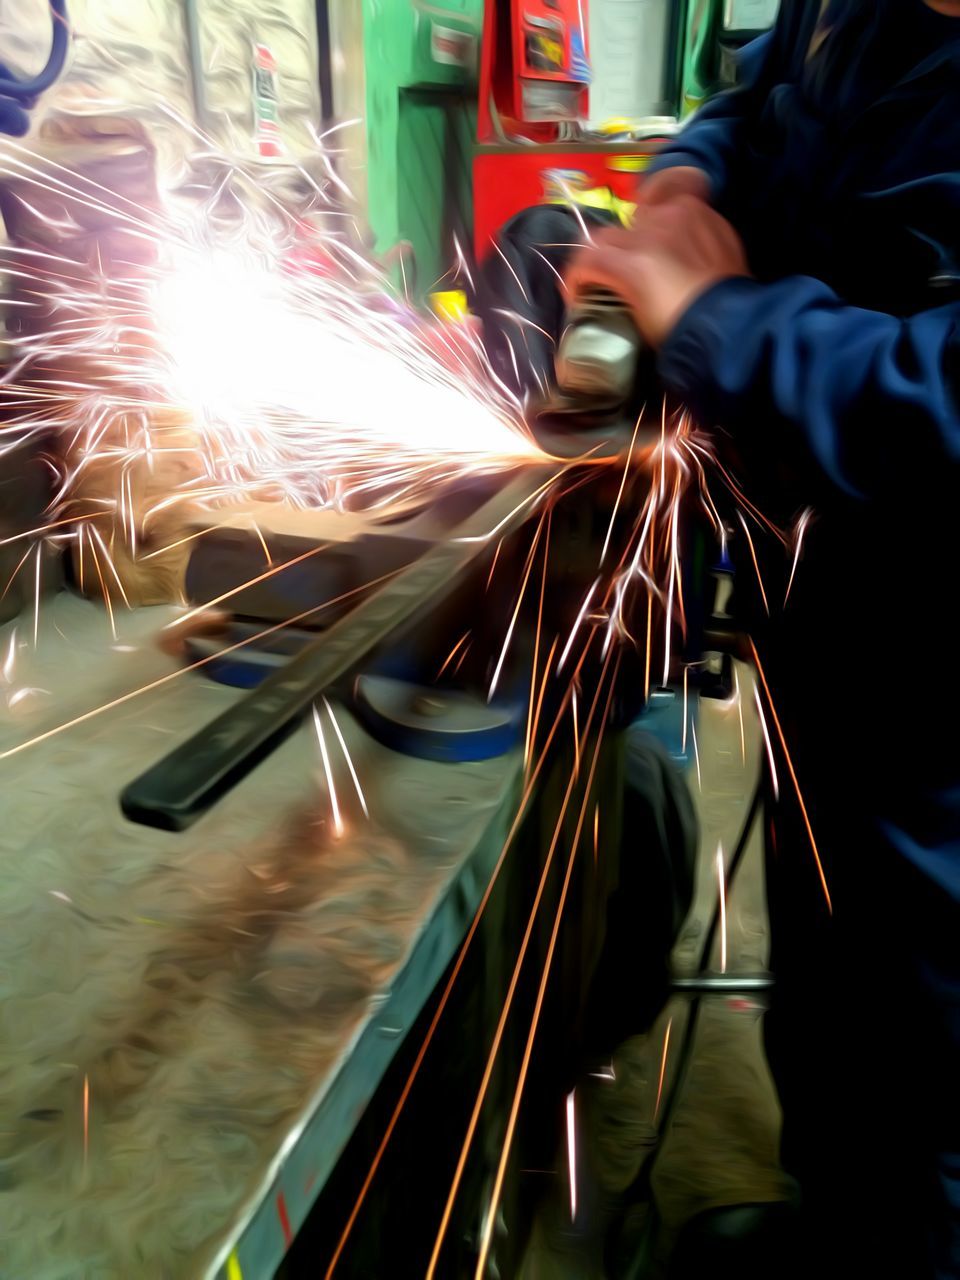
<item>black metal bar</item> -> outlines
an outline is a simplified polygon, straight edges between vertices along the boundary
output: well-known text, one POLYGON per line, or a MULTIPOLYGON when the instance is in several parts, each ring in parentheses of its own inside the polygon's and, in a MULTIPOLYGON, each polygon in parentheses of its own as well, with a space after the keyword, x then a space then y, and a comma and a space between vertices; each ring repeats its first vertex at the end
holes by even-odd
POLYGON ((318 44, 318 66, 321 109, 321 119, 325 127, 333 121, 335 114, 331 58, 332 52, 328 0, 316 0, 316 9, 318 44))
POLYGON ((194 113, 196 122, 201 129, 209 130, 211 123, 207 101, 204 74, 202 41, 197 0, 185 0, 184 10, 194 104, 194 113))
POLYGON ((499 535, 526 518, 533 499, 548 477, 541 468, 531 468, 520 475, 449 534, 449 540, 434 547, 360 604, 289 663, 127 786, 120 799, 125 816, 139 823, 169 830, 184 830, 276 746, 321 693, 354 668, 381 641, 427 605, 436 602, 455 586, 467 568, 489 548, 487 537, 495 529, 499 535))

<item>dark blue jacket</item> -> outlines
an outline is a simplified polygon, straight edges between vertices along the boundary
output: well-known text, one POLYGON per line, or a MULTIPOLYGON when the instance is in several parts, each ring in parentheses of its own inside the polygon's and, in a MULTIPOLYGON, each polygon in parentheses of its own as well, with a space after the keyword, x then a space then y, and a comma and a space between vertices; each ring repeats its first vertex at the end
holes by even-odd
MULTIPOLYGON (((829 709, 833 722, 847 708, 869 764, 915 785, 960 783, 960 750, 944 725, 960 708, 954 672, 956 563, 960 550, 956 516, 960 485, 960 22, 934 14, 918 0, 835 0, 821 17, 819 1, 785 0, 776 29, 749 49, 744 85, 710 103, 657 163, 699 165, 713 178, 718 206, 744 238, 755 279, 733 279, 713 288, 690 308, 660 353, 661 374, 707 425, 726 429, 743 462, 751 497, 784 522, 808 504, 818 512, 783 620, 770 632, 784 697, 803 730, 829 709), (919 17, 929 52, 917 65, 901 65, 903 44, 916 43, 919 17), (902 54, 888 65, 893 82, 883 81, 883 61, 869 55, 890 46, 902 54), (886 725, 882 743, 870 731, 886 725)), ((960 899, 960 878, 954 861, 942 871, 942 886, 960 899)), ((850 755, 853 727, 832 755, 850 755)), ((767 594, 781 602, 784 582, 774 581, 767 594)))
MULTIPOLYGON (((939 1275, 960 1275, 960 1142, 956 1082, 960 1075, 960 683, 956 616, 960 584, 960 21, 935 14, 918 0, 784 0, 776 29, 747 50, 742 87, 709 103, 656 164, 701 166, 713 180, 717 206, 744 238, 754 278, 723 281, 694 303, 660 352, 661 375, 723 443, 750 497, 776 521, 787 523, 806 505, 815 508, 794 586, 784 606, 790 556, 767 553, 755 527, 771 618, 753 589, 754 621, 834 891, 834 920, 850 931, 849 961, 858 956, 864 972, 882 955, 887 976, 909 969, 916 981, 898 1007, 917 1008, 922 1085, 912 1091, 911 1108, 930 1103, 945 1216, 939 1221, 939 1275)), ((810 974, 818 943, 799 932, 810 974)), ((845 981, 842 972, 827 971, 820 992, 845 981)), ((877 1013, 877 1023, 897 1014, 895 1000, 877 1013)))
POLYGON ((826 84, 815 86, 813 67, 863 5, 838 3, 833 28, 812 56, 819 3, 786 0, 776 30, 751 49, 746 85, 708 105, 659 164, 697 164, 711 174, 721 208, 745 238, 756 280, 722 284, 692 309, 664 351, 662 371, 709 418, 733 422, 763 414, 767 429, 798 432, 831 483, 852 495, 879 497, 899 493, 908 474, 923 482, 931 468, 953 467, 960 458, 960 421, 957 410, 960 355, 960 21, 932 14, 917 0, 871 0, 870 8, 889 15, 852 44, 850 58, 836 57, 826 84), (866 38, 901 40, 921 10, 942 27, 943 44, 886 91, 857 103, 838 117, 835 104, 848 99, 866 38))

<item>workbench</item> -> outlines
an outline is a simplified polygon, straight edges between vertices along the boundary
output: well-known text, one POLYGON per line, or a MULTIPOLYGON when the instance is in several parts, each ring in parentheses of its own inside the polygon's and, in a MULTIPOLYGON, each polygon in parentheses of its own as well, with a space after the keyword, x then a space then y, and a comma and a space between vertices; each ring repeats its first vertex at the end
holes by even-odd
POLYGON ((346 831, 336 836, 316 733, 309 720, 189 831, 175 834, 136 825, 122 817, 117 797, 128 782, 231 703, 238 693, 188 671, 156 643, 161 629, 181 611, 163 608, 116 613, 116 638, 103 606, 61 592, 42 606, 36 630, 32 610, 0 631, 0 753, 39 736, 42 740, 0 761, 0 1275, 5 1280, 174 1280, 186 1277, 269 1280, 337 1161, 359 1117, 462 940, 489 879, 516 807, 520 763, 515 753, 480 763, 441 765, 392 753, 367 736, 343 706, 334 707, 371 812, 364 818, 334 733, 326 734, 346 831), (153 683, 154 687, 45 739, 42 734, 153 683))

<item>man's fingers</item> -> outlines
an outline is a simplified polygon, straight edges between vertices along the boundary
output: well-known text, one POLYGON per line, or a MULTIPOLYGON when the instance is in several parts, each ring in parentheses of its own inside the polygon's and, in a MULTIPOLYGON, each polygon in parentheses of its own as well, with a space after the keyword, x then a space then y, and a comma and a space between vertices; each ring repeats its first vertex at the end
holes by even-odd
POLYGON ((647 209, 653 209, 676 198, 683 189, 670 179, 669 171, 661 175, 657 175, 640 189, 638 204, 647 209))
POLYGON ((681 196, 689 196, 708 203, 711 196, 711 182, 706 173, 694 166, 678 166, 661 171, 653 175, 641 183, 638 192, 638 204, 647 208, 652 208, 676 199, 681 196))
POLYGON ((687 194, 679 194, 652 207, 645 212, 642 227, 647 230, 678 226, 716 216, 710 208, 696 198, 687 194))
POLYGON ((642 298, 649 288, 648 274, 655 259, 635 246, 628 252, 614 246, 581 250, 572 260, 565 275, 565 288, 568 304, 591 292, 603 290, 615 295, 635 314, 642 298))
POLYGON ((596 289, 608 289, 616 293, 622 292, 623 261, 621 251, 614 246, 598 247, 580 250, 571 260, 564 274, 564 284, 568 299, 573 300, 584 293, 596 289))
POLYGON ((671 205, 643 212, 641 217, 629 228, 619 227, 605 228, 593 238, 591 243, 578 251, 585 254, 596 253, 635 253, 651 249, 661 241, 666 229, 671 228, 675 220, 670 213, 671 205))
POLYGON ((599 251, 607 249, 621 250, 634 248, 643 235, 643 222, 628 228, 620 226, 614 227, 605 227, 591 236, 591 244, 585 247, 583 252, 599 251))

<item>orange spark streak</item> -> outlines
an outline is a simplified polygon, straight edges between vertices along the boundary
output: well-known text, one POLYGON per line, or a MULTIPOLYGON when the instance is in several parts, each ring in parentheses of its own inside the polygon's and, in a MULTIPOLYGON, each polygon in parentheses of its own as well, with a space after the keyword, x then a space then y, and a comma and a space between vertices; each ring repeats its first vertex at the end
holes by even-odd
POLYGON ((438 671, 435 680, 439 680, 461 647, 467 640, 470 635, 470 631, 468 629, 456 643, 438 671))
POLYGON ((668 575, 668 590, 665 613, 664 665, 662 683, 665 688, 668 684, 672 651, 672 619, 675 588, 680 587, 678 600, 682 630, 685 631, 685 620, 683 616, 683 603, 681 579, 677 546, 679 535, 678 531, 680 480, 679 474, 674 489, 671 518, 669 526, 670 551, 668 575))
POLYGON ((36 649, 38 640, 40 609, 41 579, 41 564, 42 544, 38 543, 36 547, 35 581, 34 586, 34 604, 33 637, 34 648, 36 649))
POLYGON ((819 877, 829 912, 833 912, 832 901, 821 859, 806 807, 786 741, 759 656, 753 640, 749 638, 750 645, 757 671, 762 683, 792 781, 815 860, 819 877))
POLYGON ((670 1037, 673 1020, 671 1016, 666 1028, 661 1059, 658 1087, 653 1117, 654 1124, 658 1116, 661 1103, 667 1062, 670 1037))
POLYGON ((529 801, 553 740, 563 719, 570 696, 569 688, 562 700, 555 719, 534 769, 525 786, 518 809, 486 888, 479 904, 423 1041, 360 1190, 324 1276, 324 1280, 330 1280, 343 1253, 392 1136, 442 1017, 508 853, 524 818, 529 801))
POLYGON ((711 463, 720 475, 737 501, 760 523, 765 525, 784 546, 789 544, 783 532, 779 529, 749 500, 730 475, 719 460, 711 453, 707 453, 711 463))
POLYGON ((456 675, 459 672, 472 646, 472 641, 470 641, 463 650, 454 667, 452 675, 456 675))
POLYGON ((525 768, 529 763, 529 758, 533 751, 546 687, 558 641, 558 637, 554 637, 544 669, 531 728, 529 743, 529 752, 525 757, 525 768))
POLYGON ((652 618, 653 596, 648 587, 647 596, 647 622, 644 679, 644 694, 645 702, 649 702, 650 686, 651 653, 652 631, 652 618))
POLYGON ((525 594, 535 557, 535 553, 543 530, 545 516, 541 515, 527 558, 522 580, 515 607, 487 695, 488 702, 493 698, 506 657, 525 594))
POLYGON ((35 548, 29 545, 20 560, 9 577, 2 593, 0 593, 0 601, 6 596, 17 576, 20 570, 35 548))
MULTIPOLYGON (((675 518, 674 525, 674 534, 672 548, 673 570, 675 576, 677 608, 682 637, 686 640, 687 632, 687 622, 682 574, 680 560, 679 534, 677 530, 677 522, 675 518)), ((676 512, 678 515, 681 496, 678 483, 678 490, 676 496, 676 512)))
MULTIPOLYGON (((541 978, 507 1126, 497 1172, 486 1217, 481 1247, 473 1280, 483 1280, 497 1212, 517 1121, 565 907, 597 765, 601 756, 601 746, 618 674, 620 659, 618 654, 598 731, 598 735, 570 852, 542 972, 541 978)), ((591 713, 595 708, 608 668, 604 663, 591 713)), ((565 806, 558 820, 554 841, 558 837, 565 813, 565 806)))
POLYGON ((741 513, 737 512, 746 536, 752 560, 755 570, 765 610, 769 617, 770 610, 753 542, 747 525, 741 513))
POLYGON ((107 566, 116 582, 118 589, 126 607, 130 608, 129 600, 126 594, 121 581, 118 575, 109 550, 95 525, 90 525, 89 532, 96 538, 102 549, 107 566))
POLYGON ((126 507, 127 534, 129 539, 130 553, 133 558, 137 558, 137 534, 130 473, 127 469, 123 474, 121 480, 121 518, 124 513, 123 508, 126 507))
POLYGON ((258 524, 254 521, 252 526, 253 530, 261 544, 264 554, 266 563, 268 567, 273 565, 273 561, 266 541, 262 532, 258 524))
POLYGON ((574 688, 572 703, 572 720, 574 751, 574 776, 578 778, 580 770, 580 745, 578 721, 578 698, 576 688, 574 688))
POLYGON ((491 565, 486 584, 485 590, 489 590, 490 585, 492 581, 497 564, 504 539, 502 538, 498 541, 491 565))
POLYGON ((716 860, 717 867, 720 921, 721 973, 726 973, 727 965, 727 927, 726 904, 726 887, 724 857, 721 843, 718 845, 716 860))
MULTIPOLYGON (((454 1204, 494 1067, 524 961, 534 930, 536 920, 560 837, 564 821, 576 783, 576 777, 572 772, 561 805, 553 836, 545 858, 542 872, 498 1023, 491 1046, 443 1213, 425 1279, 433 1280, 454 1204)), ((590 732, 609 659, 604 665, 584 730, 585 737, 590 732)), ((492 1218, 488 1224, 492 1231, 492 1218)))
POLYGON ((98 578, 100 583, 105 605, 107 610, 112 638, 116 641, 118 637, 116 628, 111 600, 100 567, 99 558, 97 554, 96 549, 91 541, 90 548, 98 578))
POLYGON ((403 570, 394 570, 379 578, 305 611, 300 614, 269 627, 251 637, 246 637, 214 654, 208 655, 191 664, 181 667, 149 683, 116 698, 0 753, 0 761, 7 759, 130 701, 242 648, 296 623, 351 596, 366 590, 393 577, 403 570))
POLYGON ((552 508, 547 512, 547 528, 544 543, 543 562, 537 620, 534 643, 531 678, 531 695, 529 699, 524 754, 524 766, 528 764, 531 750, 534 719, 534 691, 537 679, 546 581, 549 561, 550 541, 552 518, 552 508))
POLYGON ((609 546, 616 518, 629 472, 637 436, 642 418, 642 413, 636 423, 627 456, 619 489, 612 513, 599 562, 599 566, 603 565, 609 546))
POLYGON ((198 539, 212 532, 216 532, 228 526, 222 524, 206 526, 172 542, 144 554, 139 559, 146 561, 164 554, 190 542, 198 539))
POLYGON ((331 544, 325 543, 310 549, 298 556, 281 564, 269 568, 259 575, 207 602, 194 608, 165 625, 165 630, 172 630, 183 625, 194 617, 214 607, 237 593, 262 582, 282 571, 300 563, 325 550, 331 544))
POLYGON ((89 1079, 85 1074, 83 1089, 83 1152, 84 1166, 86 1166, 88 1157, 89 1145, 89 1116, 90 1112, 89 1079))

